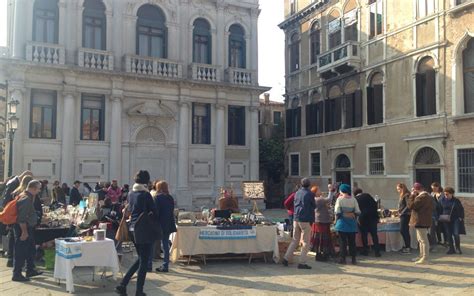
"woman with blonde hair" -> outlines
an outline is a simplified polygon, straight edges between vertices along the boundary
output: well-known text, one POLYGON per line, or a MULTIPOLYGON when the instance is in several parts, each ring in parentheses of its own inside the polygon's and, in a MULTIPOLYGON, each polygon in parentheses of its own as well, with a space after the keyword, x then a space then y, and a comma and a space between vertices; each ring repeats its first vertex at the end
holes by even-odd
POLYGON ((402 248, 402 254, 410 254, 411 245, 410 238, 409 223, 411 215, 411 211, 408 207, 407 204, 410 194, 410 193, 407 187, 404 183, 398 183, 396 189, 399 194, 399 202, 398 211, 400 219, 400 232, 403 238, 404 242, 404 248, 402 248))
POLYGON ((162 241, 163 253, 164 251, 163 265, 155 270, 158 272, 168 272, 169 262, 169 253, 170 247, 169 242, 169 238, 172 233, 176 232, 176 226, 174 216, 174 201, 173 197, 169 193, 169 187, 167 181, 161 181, 157 183, 157 188, 158 194, 155 200, 155 205, 159 213, 159 222, 161 226, 163 232, 162 241))
POLYGON ((29 182, 33 180, 33 177, 30 175, 26 175, 21 179, 20 184, 12 193, 13 198, 14 198, 26 190, 29 183, 29 182))

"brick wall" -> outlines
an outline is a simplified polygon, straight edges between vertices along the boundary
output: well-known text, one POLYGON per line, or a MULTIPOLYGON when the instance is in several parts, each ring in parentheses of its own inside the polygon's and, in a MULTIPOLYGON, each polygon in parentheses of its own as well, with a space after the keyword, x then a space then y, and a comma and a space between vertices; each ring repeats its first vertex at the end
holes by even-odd
POLYGON ((474 225, 474 198, 468 198, 458 197, 461 201, 463 205, 465 212, 465 223, 470 225, 474 225))

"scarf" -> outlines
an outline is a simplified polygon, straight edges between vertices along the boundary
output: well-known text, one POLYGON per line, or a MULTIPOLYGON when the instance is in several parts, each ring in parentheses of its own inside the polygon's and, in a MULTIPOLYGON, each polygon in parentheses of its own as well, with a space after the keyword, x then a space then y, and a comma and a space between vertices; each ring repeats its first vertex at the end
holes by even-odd
POLYGON ((143 191, 149 192, 149 191, 146 185, 145 184, 141 184, 135 183, 132 188, 133 193, 134 192, 143 191))

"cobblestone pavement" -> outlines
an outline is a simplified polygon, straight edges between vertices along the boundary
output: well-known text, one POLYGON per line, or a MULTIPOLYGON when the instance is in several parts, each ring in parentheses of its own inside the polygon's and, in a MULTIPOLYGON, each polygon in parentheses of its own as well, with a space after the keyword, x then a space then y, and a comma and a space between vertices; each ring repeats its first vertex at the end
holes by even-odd
MULTIPOLYGON (((382 258, 366 257, 359 257, 359 264, 355 266, 350 265, 342 266, 331 263, 309 262, 313 269, 308 271, 297 270, 295 264, 289 267, 257 261, 251 264, 246 261, 211 261, 205 266, 194 263, 188 266, 184 262, 171 266, 171 271, 165 275, 154 273, 148 274, 144 291, 149 295, 298 295, 320 294, 341 295, 473 295, 474 287, 474 227, 469 227, 469 236, 462 236, 463 255, 446 255, 444 247, 438 246, 431 257, 432 264, 418 267, 410 260, 418 254, 403 255, 396 253, 383 253, 382 258)), ((28 283, 19 283, 11 282, 11 270, 5 267, 7 260, 0 258, 0 296, 21 295, 66 295, 64 281, 59 287, 54 280, 50 271, 28 283)), ((75 270, 76 295, 114 295, 113 290, 116 283, 113 279, 101 279, 97 274, 93 282, 91 269, 81 268, 75 270)), ((131 252, 124 257, 121 270, 125 271, 132 259, 131 252)), ((132 280, 128 291, 129 295, 134 295, 135 280, 132 280)), ((314 259, 313 253, 310 259, 314 259)), ((155 267, 161 263, 157 262, 155 267)))

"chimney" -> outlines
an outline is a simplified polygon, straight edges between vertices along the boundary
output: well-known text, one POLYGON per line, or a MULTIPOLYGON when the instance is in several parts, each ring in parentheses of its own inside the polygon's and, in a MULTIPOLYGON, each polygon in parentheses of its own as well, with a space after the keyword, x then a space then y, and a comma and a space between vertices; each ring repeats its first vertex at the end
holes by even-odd
POLYGON ((264 93, 264 101, 266 105, 268 105, 270 101, 270 94, 268 93, 264 93))

